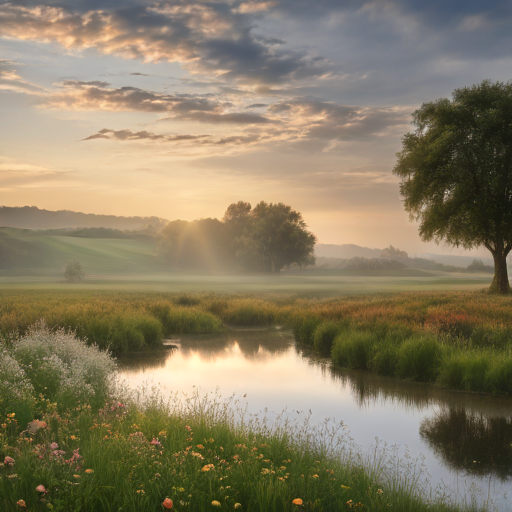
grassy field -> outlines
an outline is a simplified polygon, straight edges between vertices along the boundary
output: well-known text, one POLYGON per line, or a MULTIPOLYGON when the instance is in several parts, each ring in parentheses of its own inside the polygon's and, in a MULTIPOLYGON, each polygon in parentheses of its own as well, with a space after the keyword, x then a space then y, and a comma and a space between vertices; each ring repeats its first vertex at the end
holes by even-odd
POLYGON ((42 276, 56 282, 62 278, 62 269, 67 261, 71 259, 79 260, 87 273, 96 275, 115 274, 152 274, 166 271, 166 267, 155 255, 154 247, 155 243, 154 239, 141 237, 130 239, 84 238, 66 236, 49 236, 37 231, 9 228, 0 228, 0 260, 1 276, 6 277, 16 275, 42 276))
POLYGON ((88 273, 85 265, 86 276, 83 282, 71 285, 63 283, 62 273, 54 273, 50 275, 29 275, 11 272, 0 273, 0 290, 25 290, 56 291, 79 290, 88 292, 106 290, 112 291, 167 292, 171 293, 190 292, 194 293, 245 294, 273 294, 306 296, 322 298, 355 294, 414 291, 476 290, 488 288, 491 278, 488 274, 463 274, 429 273, 421 271, 409 271, 397 276, 375 271, 373 275, 356 271, 311 269, 283 271, 278 275, 234 275, 188 274, 183 272, 114 274, 93 275, 88 273))
POLYGON ((8 512, 22 510, 68 512, 132 512, 234 510, 257 512, 327 512, 340 511, 453 512, 469 510, 450 504, 449 496, 432 495, 413 461, 401 461, 395 453, 380 450, 364 456, 344 433, 343 425, 327 422, 315 428, 304 422, 279 421, 270 427, 265 419, 247 413, 234 397, 192 395, 183 401, 178 396, 166 403, 153 390, 143 389, 134 394, 123 392, 111 377, 114 361, 95 347, 87 347, 73 335, 62 331, 53 333, 41 325, 0 349, 0 509, 8 512))
POLYGON ((280 324, 291 328, 299 342, 313 346, 318 352, 331 357, 335 364, 397 378, 431 382, 452 389, 512 394, 512 298, 490 295, 481 291, 445 292, 410 292, 365 295, 355 294, 335 298, 280 294, 242 294, 130 292, 82 290, 68 288, 64 291, 50 290, 0 290, 0 332, 5 336, 14 331, 25 332, 37 321, 43 318, 49 327, 72 329, 82 338, 117 353, 140 351, 159 345, 164 336, 182 333, 217 333, 231 325, 254 326, 280 324))

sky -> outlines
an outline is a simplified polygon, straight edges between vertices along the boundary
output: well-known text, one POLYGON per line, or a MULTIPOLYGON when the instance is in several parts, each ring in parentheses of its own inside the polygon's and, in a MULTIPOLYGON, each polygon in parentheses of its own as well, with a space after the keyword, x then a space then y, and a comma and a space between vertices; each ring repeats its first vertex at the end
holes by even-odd
POLYGON ((0 2, 0 204, 7 206, 35 206, 51 210, 65 209, 100 214, 158 216, 171 220, 222 217, 228 205, 236 201, 285 203, 300 211, 319 242, 384 248, 390 244, 412 253, 449 253, 450 248, 422 242, 402 205, 398 180, 392 173, 403 135, 411 130, 411 113, 423 103, 450 96, 454 89, 489 80, 509 81, 512 77, 512 2, 508 0, 381 0, 122 0, 21 0, 0 2))

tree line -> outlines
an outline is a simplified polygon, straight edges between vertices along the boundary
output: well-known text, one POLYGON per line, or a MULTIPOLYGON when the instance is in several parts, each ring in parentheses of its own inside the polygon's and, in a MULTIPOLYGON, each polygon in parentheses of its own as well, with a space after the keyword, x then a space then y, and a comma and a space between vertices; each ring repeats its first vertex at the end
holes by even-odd
POLYGON ((252 208, 251 203, 240 201, 229 205, 222 220, 209 218, 191 221, 177 220, 168 223, 160 233, 156 252, 169 263, 181 267, 218 271, 227 269, 274 273, 293 264, 300 266, 315 264, 314 247, 317 238, 309 231, 301 213, 282 203, 267 203, 262 201, 252 208))

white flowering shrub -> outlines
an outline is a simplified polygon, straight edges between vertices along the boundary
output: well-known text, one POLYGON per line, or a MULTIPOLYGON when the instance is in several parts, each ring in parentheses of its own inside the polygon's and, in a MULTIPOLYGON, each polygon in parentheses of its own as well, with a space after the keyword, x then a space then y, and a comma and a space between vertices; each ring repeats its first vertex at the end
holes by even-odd
POLYGON ((32 385, 24 371, 17 361, 4 349, 0 348, 0 418, 4 419, 6 414, 14 412, 20 416, 24 415, 30 417, 34 406, 34 389, 32 385))
POLYGON ((29 329, 25 335, 13 341, 10 352, 12 357, 16 360, 33 387, 34 393, 56 402, 61 406, 70 406, 78 401, 95 406, 102 406, 106 400, 111 382, 115 375, 116 365, 109 353, 101 351, 95 346, 88 346, 73 334, 62 330, 51 331, 45 324, 40 322, 29 329))

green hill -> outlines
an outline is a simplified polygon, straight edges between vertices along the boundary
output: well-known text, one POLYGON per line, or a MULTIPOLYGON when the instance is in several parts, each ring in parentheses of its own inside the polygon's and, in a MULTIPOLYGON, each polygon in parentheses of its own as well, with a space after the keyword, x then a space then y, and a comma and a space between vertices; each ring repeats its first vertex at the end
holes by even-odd
POLYGON ((169 270, 168 266, 159 261, 154 252, 155 239, 151 237, 134 236, 133 238, 96 238, 49 234, 44 231, 37 231, 13 228, 0 228, 0 271, 5 274, 11 272, 33 274, 46 274, 61 273, 66 262, 72 259, 79 260, 86 274, 135 274, 158 273, 169 270))

